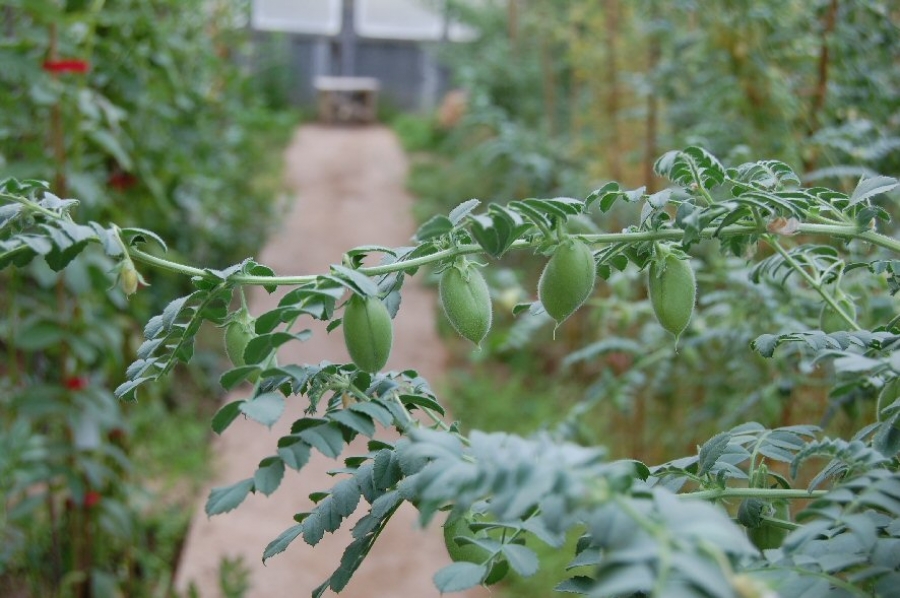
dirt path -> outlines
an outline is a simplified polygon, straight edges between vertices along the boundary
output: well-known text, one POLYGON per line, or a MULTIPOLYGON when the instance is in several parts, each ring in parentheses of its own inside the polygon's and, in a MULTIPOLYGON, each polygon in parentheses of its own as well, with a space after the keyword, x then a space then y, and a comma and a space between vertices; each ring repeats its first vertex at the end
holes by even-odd
MULTIPOLYGON (((286 154, 288 183, 297 195, 292 208, 258 260, 281 274, 326 272, 329 264, 340 262, 343 251, 366 243, 393 246, 408 244, 415 227, 409 214, 412 198, 404 191, 407 161, 394 135, 385 128, 346 129, 306 126, 299 130, 286 154)), ((309 492, 329 488, 334 482, 325 472, 339 463, 317 454, 300 474, 289 469, 281 486, 271 497, 252 495, 235 511, 208 520, 199 504, 184 550, 175 585, 184 595, 192 582, 203 598, 219 598, 219 566, 223 558, 241 559, 250 572, 248 598, 306 597, 335 569, 344 546, 349 543, 349 526, 325 538, 314 550, 298 538, 286 552, 261 565, 261 554, 267 543, 292 524, 292 515, 310 508, 309 492)), ((416 510, 405 505, 391 521, 372 553, 340 596, 354 598, 438 597, 430 578, 437 569, 449 563, 438 526, 423 531, 415 528, 416 510)), ((433 381, 442 372, 445 354, 435 332, 434 314, 435 296, 412 281, 405 284, 401 309, 395 321, 395 347, 387 367, 413 367, 433 381)), ((289 400, 286 414, 271 431, 249 420, 238 420, 214 445, 216 474, 211 486, 230 484, 251 475, 261 459, 274 453, 278 437, 287 433, 290 423, 302 415, 305 399, 289 400)), ((287 347, 279 355, 280 362, 348 361, 339 330, 328 336, 322 326, 314 327, 314 339, 301 345, 287 347)), ((250 296, 251 311, 256 315, 275 306, 278 299, 259 290, 250 296)), ((488 595, 483 591, 455 595, 467 598, 488 595)), ((361 453, 366 445, 355 443, 361 453)))

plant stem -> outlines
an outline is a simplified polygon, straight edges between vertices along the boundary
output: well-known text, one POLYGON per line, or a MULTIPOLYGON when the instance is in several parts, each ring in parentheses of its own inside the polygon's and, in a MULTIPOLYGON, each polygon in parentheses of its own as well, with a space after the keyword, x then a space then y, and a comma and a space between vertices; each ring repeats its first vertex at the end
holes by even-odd
POLYGON ((825 490, 811 491, 799 489, 777 489, 755 488, 723 488, 680 494, 679 496, 684 498, 708 500, 713 500, 737 498, 790 499, 810 499, 820 497, 826 494, 825 490))
MULTIPOLYGON (((477 244, 466 244, 445 249, 426 255, 385 265, 359 268, 359 272, 367 276, 378 276, 412 269, 466 255, 484 254, 483 248, 477 244)), ((870 230, 861 230, 855 224, 831 224, 801 223, 798 228, 799 233, 826 235, 847 239, 860 239, 900 254, 900 241, 870 230)), ((678 241, 684 237, 684 230, 671 228, 665 229, 577 235, 591 245, 627 244, 654 241, 678 241)), ((217 276, 205 270, 156 256, 131 246, 127 252, 133 259, 174 273, 214 280, 217 276)), ((253 286, 273 285, 278 286, 294 286, 314 281, 317 275, 274 276, 236 275, 229 278, 235 284, 253 286)), ((709 239, 740 235, 760 235, 766 232, 762 225, 735 224, 723 227, 711 226, 699 231, 702 238, 709 239)), ((63 220, 66 216, 47 209, 24 197, 0 192, 0 199, 18 203, 30 210, 55 220, 63 220)), ((534 248, 540 244, 540 240, 518 240, 511 244, 510 249, 519 250, 534 248)), ((2 255, 20 250, 16 248, 2 255)), ((709 195, 702 189, 702 193, 709 195)))
POLYGON ((800 525, 791 521, 775 518, 765 516, 761 516, 761 520, 770 525, 774 527, 790 531, 792 531, 803 526, 800 525))
MULTIPOLYGON (((483 247, 476 244, 465 244, 435 252, 428 255, 385 265, 359 268, 359 272, 367 276, 377 276, 412 269, 462 256, 484 253, 483 247)), ((683 238, 684 232, 678 229, 578 235, 586 242, 593 245, 669 240, 677 241, 683 238)), ((900 253, 900 242, 871 231, 860 232, 856 226, 845 225, 800 224, 800 233, 825 234, 846 238, 859 238, 900 253)), ((204 270, 161 258, 132 247, 129 252, 134 259, 172 272, 207 278, 214 276, 204 270)), ((316 275, 277 276, 271 277, 248 275, 234 275, 229 280, 242 285, 264 285, 291 286, 312 282, 316 275)), ((765 229, 756 226, 740 225, 721 227, 708 227, 701 230, 700 236, 707 239, 721 236, 763 234, 765 229)), ((537 247, 538 241, 520 240, 513 243, 509 249, 520 250, 537 247)))
POLYGON ((804 278, 807 282, 825 301, 833 310, 855 330, 863 330, 852 317, 845 312, 831 294, 825 291, 821 282, 813 278, 771 235, 768 239, 769 244, 781 255, 790 266, 804 278))
POLYGON ((799 225, 799 232, 811 234, 825 234, 843 238, 856 238, 890 250, 900 254, 900 241, 887 236, 872 230, 860 230, 858 226, 854 225, 838 225, 805 223, 799 225))
POLYGON ((155 266, 161 269, 175 273, 204 278, 213 277, 210 273, 204 270, 155 256, 133 247, 128 250, 128 254, 135 260, 155 266))
POLYGON ((62 219, 60 214, 47 209, 24 197, 16 195, 4 193, 0 193, 0 199, 8 200, 19 204, 31 211, 39 213, 44 216, 56 220, 62 219))

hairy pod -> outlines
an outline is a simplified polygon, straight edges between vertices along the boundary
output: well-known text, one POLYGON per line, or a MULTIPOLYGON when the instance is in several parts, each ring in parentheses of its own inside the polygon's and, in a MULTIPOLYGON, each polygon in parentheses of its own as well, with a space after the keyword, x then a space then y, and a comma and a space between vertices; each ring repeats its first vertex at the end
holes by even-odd
POLYGON ((376 297, 363 297, 354 294, 347 303, 344 309, 343 322, 344 338, 346 346, 352 360, 361 370, 372 373, 379 371, 384 367, 390 354, 392 343, 392 323, 390 315, 384 303, 376 297))
MULTIPOLYGON (((774 525, 763 520, 758 527, 752 527, 747 529, 747 534, 752 543, 760 550, 766 550, 779 548, 788 534, 788 530, 774 525)), ((786 521, 790 521, 790 511, 787 501, 781 500, 777 500, 769 505, 769 514, 776 519, 786 521)))
POLYGON ((481 272, 475 267, 464 265, 455 265, 445 270, 440 279, 439 292, 442 307, 453 328, 462 336, 479 346, 490 330, 492 319, 492 306, 489 288, 481 272))
POLYGON ((543 271, 538 284, 538 296, 545 310, 559 325, 569 317, 583 304, 593 291, 596 279, 596 267, 591 249, 588 245, 581 241, 569 238, 557 247, 543 271))
MULTIPOLYGON (((822 308, 819 319, 820 329, 826 333, 830 333, 849 330, 851 328, 847 321, 835 310, 831 306, 826 303, 822 308)), ((841 310, 854 320, 856 319, 857 311, 854 302, 848 297, 840 292, 836 297, 836 301, 841 310)))
POLYGON ((120 279, 121 287, 126 296, 130 296, 138 290, 139 276, 133 264, 128 260, 126 264, 122 268, 120 274, 120 279))
POLYGON ((675 336, 676 342, 690 322, 694 308, 696 296, 696 283, 694 273, 689 262, 670 254, 666 256, 662 262, 654 261, 649 268, 648 291, 654 313, 661 326, 675 336))
POLYGON ((249 316, 246 312, 242 312, 228 323, 224 336, 225 347, 226 353, 234 366, 239 367, 246 365, 244 353, 250 341, 256 337, 254 325, 254 319, 249 316))

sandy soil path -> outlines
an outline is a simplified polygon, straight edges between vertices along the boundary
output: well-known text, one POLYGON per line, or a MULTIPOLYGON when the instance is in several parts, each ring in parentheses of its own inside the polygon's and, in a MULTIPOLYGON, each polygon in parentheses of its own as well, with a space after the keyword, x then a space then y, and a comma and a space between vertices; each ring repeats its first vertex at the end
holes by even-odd
MULTIPOLYGON (((330 264, 339 262, 343 251, 362 244, 407 245, 415 227, 409 213, 412 198, 404 191, 407 161, 394 135, 385 128, 348 129, 307 126, 300 128, 286 154, 288 183, 295 194, 294 204, 258 260, 281 274, 325 272, 330 264)), ((292 524, 292 515, 312 507, 307 494, 334 484, 326 472, 338 463, 317 454, 300 474, 289 469, 280 489, 270 497, 252 495, 235 511, 208 520, 201 501, 188 536, 175 586, 184 593, 192 582, 204 598, 219 598, 218 570, 223 558, 241 558, 250 571, 248 598, 306 597, 335 569, 349 537, 349 526, 325 538, 314 550, 298 538, 286 552, 261 565, 261 554, 267 543, 292 524)), ((394 517, 366 562, 340 596, 351 598, 437 597, 431 578, 436 570, 449 563, 438 526, 418 530, 415 510, 405 505, 394 517)), ((405 284, 402 305, 395 323, 395 348, 387 367, 413 367, 433 381, 441 374, 446 357, 435 332, 434 313, 435 297, 414 280, 405 284)), ((279 423, 271 430, 247 420, 239 420, 214 443, 216 475, 210 486, 232 483, 251 475, 261 459, 274 453, 278 437, 287 433, 290 423, 302 415, 305 400, 296 397, 279 423)), ((313 341, 288 347, 278 356, 281 363, 348 359, 339 330, 328 336, 322 327, 314 327, 313 341)), ((258 314, 277 305, 277 298, 259 290, 250 296, 251 312, 258 314)), ((467 598, 487 595, 486 590, 455 595, 467 598)))

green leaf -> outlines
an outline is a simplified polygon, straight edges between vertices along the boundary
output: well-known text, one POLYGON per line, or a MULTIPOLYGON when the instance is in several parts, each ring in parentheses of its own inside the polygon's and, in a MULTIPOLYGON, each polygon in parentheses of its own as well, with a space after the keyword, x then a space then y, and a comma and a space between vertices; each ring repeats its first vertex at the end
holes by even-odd
POLYGON ((363 413, 371 417, 376 421, 386 427, 390 426, 393 422, 393 417, 390 412, 379 404, 373 401, 356 403, 350 406, 350 410, 363 413))
POLYGON ((242 402, 239 407, 240 411, 250 418, 270 428, 276 423, 283 413, 285 408, 285 401, 283 396, 277 392, 268 392, 257 396, 250 400, 242 402))
POLYGON ((691 244, 701 239, 701 232, 703 225, 701 218, 703 214, 703 210, 690 203, 686 202, 678 206, 675 220, 678 227, 684 230, 684 235, 682 239, 682 245, 686 247, 691 244))
POLYGON ((376 453, 373 466, 373 480, 376 488, 380 490, 385 490, 394 486, 403 476, 400 465, 399 458, 393 450, 385 449, 376 453))
POLYGON ((655 575, 649 566, 639 563, 628 564, 604 563, 597 569, 594 585, 591 590, 592 595, 603 596, 610 596, 629 595, 639 592, 648 592, 654 587, 655 575))
MULTIPOLYGON (((695 590, 703 592, 699 595, 721 598, 730 598, 734 596, 734 589, 723 573, 721 565, 710 558, 688 552, 681 552, 673 555, 671 566, 693 586, 695 590)), ((669 587, 673 589, 683 587, 683 581, 674 577, 670 581, 669 587)), ((672 595, 672 593, 664 590, 663 595, 672 595)))
POLYGON ((271 332, 282 323, 289 322, 297 316, 302 313, 301 309, 292 305, 283 307, 279 307, 260 315, 256 320, 255 331, 259 334, 266 334, 271 332))
POLYGON ((886 193, 894 189, 898 186, 898 180, 891 177, 883 176, 876 176, 870 178, 862 179, 854 190, 851 196, 849 205, 852 206, 880 194, 886 193))
POLYGON ((349 259, 354 268, 362 265, 364 258, 370 254, 375 253, 382 253, 392 257, 396 257, 398 252, 394 249, 389 247, 378 245, 362 245, 349 250, 345 254, 349 259))
POLYGON ((720 457, 724 454, 730 440, 731 436, 729 432, 723 432, 718 434, 706 442, 701 448, 699 452, 699 456, 698 475, 705 475, 710 472, 720 457))
POLYGON ((372 419, 362 413, 351 411, 353 410, 341 410, 326 414, 329 420, 337 422, 358 433, 370 438, 374 436, 375 432, 375 427, 372 419))
POLYGON ((256 490, 267 496, 271 495, 280 485, 285 472, 285 463, 278 457, 268 457, 260 462, 253 479, 256 490))
POLYGON ((561 533, 557 533, 551 532, 543 522, 537 518, 532 518, 524 522, 523 528, 532 534, 546 544, 554 548, 561 548, 565 543, 565 535, 561 533))
POLYGON ((354 573, 370 550, 376 538, 375 536, 366 536, 368 537, 358 538, 349 544, 342 555, 339 568, 333 572, 328 582, 329 586, 337 593, 344 589, 354 573))
POLYGON ((320 512, 313 512, 303 520, 303 537, 305 542, 314 547, 324 537, 325 529, 322 520, 322 516, 320 512))
POLYGON ((39 255, 45 255, 53 250, 53 244, 45 236, 29 235, 19 235, 19 240, 39 255))
POLYGON ((896 413, 888 420, 880 424, 873 438, 873 447, 887 457, 895 457, 900 451, 900 413, 896 413))
POLYGON ((595 190, 589 194, 585 201, 586 206, 586 210, 596 201, 600 201, 600 208, 602 212, 608 211, 612 206, 616 200, 624 195, 621 191, 621 186, 615 181, 607 183, 602 187, 595 190))
POLYGON ((558 584, 554 589, 557 592, 580 594, 588 594, 595 584, 594 579, 586 576, 575 576, 558 584))
POLYGON ((524 546, 517 544, 504 544, 501 551, 508 561, 510 566, 517 573, 524 577, 529 577, 535 574, 539 567, 539 561, 537 555, 530 549, 524 546))
POLYGON ((758 337, 751 343, 751 347, 759 353, 762 357, 771 358, 774 354, 774 352, 779 343, 779 336, 772 334, 763 334, 758 337))
POLYGON ((482 246, 486 252, 495 257, 501 257, 517 238, 523 234, 528 227, 519 214, 497 204, 491 204, 488 209, 488 214, 470 216, 471 226, 471 232, 476 242, 482 246))
POLYGON ((406 405, 414 405, 432 410, 441 415, 445 415, 445 412, 443 408, 437 401, 437 400, 431 397, 419 395, 401 395, 400 400, 406 405))
POLYGON ((62 271, 65 267, 87 247, 87 242, 79 242, 68 246, 63 249, 56 247, 44 256, 46 263, 53 271, 58 272, 62 271))
POLYGON ((211 491, 205 506, 205 511, 208 516, 211 516, 228 512, 234 509, 242 503, 250 492, 254 489, 254 480, 249 478, 228 486, 213 488, 211 491))
POLYGON ((331 271, 341 277, 341 282, 356 292, 365 296, 378 296, 378 286, 372 279, 358 271, 339 264, 331 265, 331 271))
POLYGON ((468 562, 456 562, 442 569, 435 574, 433 578, 436 588, 442 593, 459 592, 480 585, 487 573, 487 566, 468 562))
POLYGON ((292 435, 279 438, 277 452, 287 466, 298 471, 304 467, 310 458, 311 446, 297 436, 292 435))
POLYGON ((139 242, 145 242, 147 238, 156 242, 165 253, 169 250, 164 240, 158 235, 152 231, 142 228, 131 227, 121 228, 121 231, 127 240, 129 245, 133 245, 139 242))
MULTIPOLYGON (((261 265, 250 259, 243 267, 243 271, 248 275, 264 277, 274 277, 275 273, 273 269, 267 266, 261 265)), ((267 285, 263 285, 263 287, 268 293, 272 293, 277 289, 277 285, 269 284, 267 285)))
POLYGON ((420 242, 425 242, 433 240, 442 236, 450 232, 453 228, 454 224, 450 219, 443 215, 435 215, 420 226, 415 235, 416 240, 420 242))
POLYGON ((214 432, 218 434, 222 434, 238 416, 241 412, 241 405, 246 402, 242 400, 231 402, 220 408, 214 416, 212 420, 211 426, 214 432))
POLYGON ((248 365, 259 364, 266 360, 274 350, 288 342, 293 341, 304 341, 311 337, 312 332, 308 330, 304 330, 298 333, 278 332, 259 335, 251 340, 248 344, 244 352, 244 356, 245 360, 248 365))
POLYGON ((255 365, 251 365, 247 366, 243 366, 231 369, 225 372, 220 378, 220 385, 226 390, 231 390, 255 374, 260 372, 259 366, 255 365))
POLYGON ((304 528, 303 524, 298 524, 289 528, 283 532, 274 540, 269 543, 266 547, 263 554, 263 564, 270 558, 280 553, 285 551, 288 546, 301 534, 304 528))
POLYGON ((298 434, 303 440, 325 455, 331 458, 337 458, 343 449, 344 443, 340 429, 334 425, 323 424, 314 427, 305 429, 298 434))
POLYGON ((461 203, 452 210, 449 215, 449 221, 455 226, 464 218, 480 205, 480 200, 476 199, 471 199, 461 203))
POLYGON ((692 182, 708 190, 723 183, 726 177, 725 169, 718 159, 703 148, 692 146, 682 151, 670 151, 657 160, 653 169, 659 174, 683 186, 689 186, 692 182))
POLYGON ((348 478, 343 480, 334 486, 330 495, 321 501, 314 510, 314 514, 318 514, 325 531, 330 532, 336 531, 340 527, 342 520, 349 516, 356 510, 361 496, 360 489, 355 479, 348 478))

